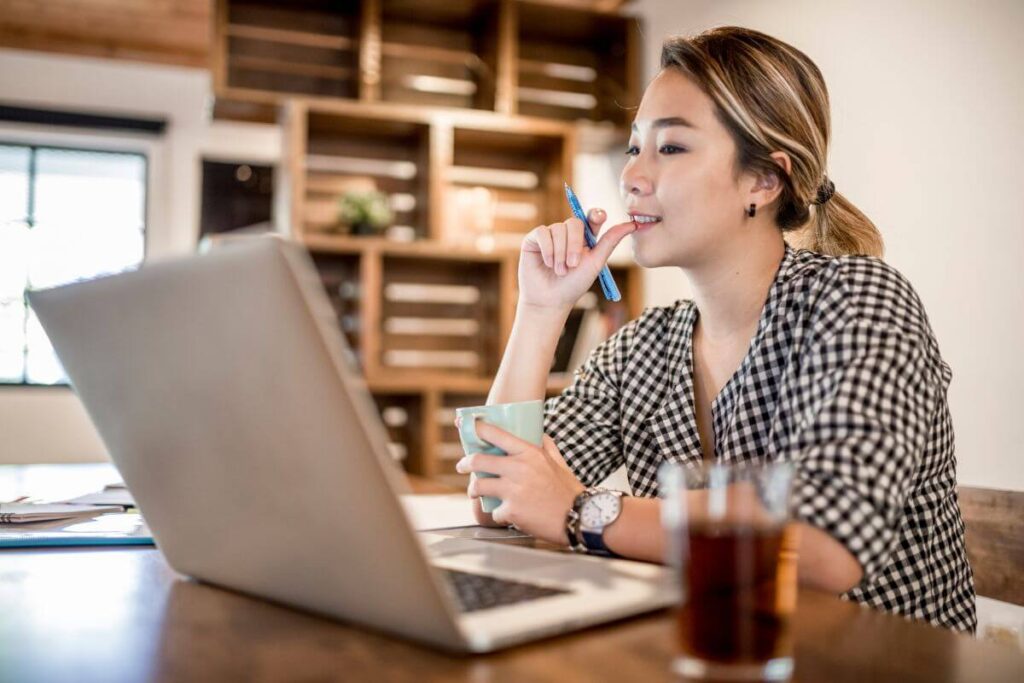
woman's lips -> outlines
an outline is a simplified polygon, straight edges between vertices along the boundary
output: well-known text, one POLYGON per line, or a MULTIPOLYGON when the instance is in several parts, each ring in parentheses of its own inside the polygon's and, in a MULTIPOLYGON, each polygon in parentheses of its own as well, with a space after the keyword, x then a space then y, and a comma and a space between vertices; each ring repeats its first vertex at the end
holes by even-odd
POLYGON ((661 218, 653 216, 644 216, 642 220, 640 216, 634 216, 632 217, 635 229, 634 232, 642 232, 650 229, 661 222, 661 218))

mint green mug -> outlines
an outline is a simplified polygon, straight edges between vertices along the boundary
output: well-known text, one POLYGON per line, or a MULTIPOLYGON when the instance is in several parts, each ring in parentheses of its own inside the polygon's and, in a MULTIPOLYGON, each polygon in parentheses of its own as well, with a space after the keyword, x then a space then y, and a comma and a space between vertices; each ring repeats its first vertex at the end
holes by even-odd
MULTIPOLYGON (((543 399, 521 402, 458 408, 456 412, 460 438, 465 454, 480 453, 495 455, 508 455, 505 451, 479 438, 475 428, 475 420, 480 419, 496 426, 523 440, 542 447, 543 439, 543 399)), ((492 513, 501 503, 501 499, 485 496, 480 499, 483 512, 492 513)), ((476 476, 493 478, 493 474, 479 472, 476 476)))

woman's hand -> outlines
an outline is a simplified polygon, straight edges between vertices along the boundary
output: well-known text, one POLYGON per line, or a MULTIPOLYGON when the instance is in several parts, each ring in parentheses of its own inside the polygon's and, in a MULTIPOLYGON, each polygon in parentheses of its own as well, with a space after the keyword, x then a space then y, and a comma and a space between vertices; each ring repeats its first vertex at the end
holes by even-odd
POLYGON ((500 524, 511 525, 539 539, 560 545, 567 545, 565 518, 575 498, 584 488, 566 464, 553 441, 545 434, 542 447, 535 446, 493 425, 477 420, 476 431, 480 438, 507 452, 506 456, 477 453, 468 455, 458 462, 456 468, 460 473, 481 472, 496 474, 496 478, 472 477, 467 491, 470 497, 493 496, 501 499, 502 503, 492 514, 494 521, 500 524))
MULTIPOLYGON (((606 263, 616 245, 627 235, 635 231, 635 224, 630 221, 613 226, 602 235, 593 249, 586 248, 583 221, 573 217, 563 222, 534 228, 523 240, 519 262, 519 305, 543 308, 568 309, 589 289, 606 263)), ((596 238, 606 218, 605 211, 593 208, 587 216, 596 238)))

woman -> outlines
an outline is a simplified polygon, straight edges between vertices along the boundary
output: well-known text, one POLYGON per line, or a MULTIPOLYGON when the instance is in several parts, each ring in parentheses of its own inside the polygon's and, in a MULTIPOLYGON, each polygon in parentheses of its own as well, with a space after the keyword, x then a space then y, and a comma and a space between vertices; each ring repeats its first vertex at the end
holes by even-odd
MULTIPOLYGON (((493 472, 498 478, 471 478, 469 496, 496 496, 504 501, 491 517, 473 502, 480 523, 516 526, 548 542, 568 544, 567 517, 599 492, 589 489, 624 464, 634 495, 605 498, 613 509, 591 549, 657 562, 664 558, 655 472, 664 460, 729 462, 785 460, 795 464, 794 517, 801 530, 800 582, 901 614, 959 630, 975 629, 975 599, 957 500, 952 426, 945 396, 950 379, 919 298, 901 274, 880 260, 882 240, 874 225, 843 197, 826 175, 830 107, 822 75, 806 54, 754 30, 725 26, 689 39, 674 37, 663 45, 660 72, 648 86, 636 115, 620 185, 632 220, 606 229, 594 249, 585 248, 580 220, 536 227, 523 241, 519 270, 520 299, 512 333, 489 397, 490 404, 542 398, 556 342, 572 304, 589 288, 617 242, 632 234, 634 258, 644 267, 680 267, 692 285, 693 299, 647 310, 596 349, 563 394, 546 401, 544 447, 534 447, 489 424, 478 424, 478 435, 509 452, 509 458, 472 454, 458 463, 459 472, 493 472)), ((589 217, 596 230, 605 222, 604 211, 594 210, 589 217)))

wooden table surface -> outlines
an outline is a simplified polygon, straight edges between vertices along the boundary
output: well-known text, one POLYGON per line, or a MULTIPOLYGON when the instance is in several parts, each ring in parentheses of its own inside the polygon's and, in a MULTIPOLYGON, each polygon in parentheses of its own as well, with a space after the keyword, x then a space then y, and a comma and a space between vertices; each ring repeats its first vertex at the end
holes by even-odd
MULTIPOLYGON (((188 580, 173 572, 154 548, 112 548, 106 549, 0 550, 0 681, 279 681, 512 681, 677 680, 670 672, 675 636, 673 613, 668 610, 526 645, 490 655, 458 657, 188 580)), ((930 682, 1024 681, 1024 656, 1010 649, 865 608, 805 589, 800 593, 794 627, 797 681, 834 683, 875 681, 930 682)), ((27 490, 36 491, 47 478, 41 469, 0 467, 0 501, 27 490)), ((90 482, 85 490, 104 480, 100 469, 53 469, 49 481, 90 482)))

